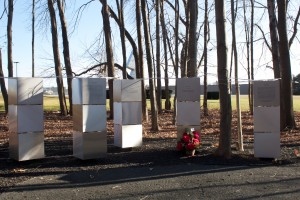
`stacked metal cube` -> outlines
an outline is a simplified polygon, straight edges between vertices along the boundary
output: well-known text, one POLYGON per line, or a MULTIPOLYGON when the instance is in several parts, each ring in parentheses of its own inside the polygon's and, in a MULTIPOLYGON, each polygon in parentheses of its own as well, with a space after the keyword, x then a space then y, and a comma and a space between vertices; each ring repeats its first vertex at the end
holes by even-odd
POLYGON ((113 87, 114 111, 114 145, 123 148, 136 147, 142 145, 142 114, 141 81, 136 79, 132 80, 114 80, 113 87))
POLYGON ((10 158, 21 161, 36 159, 45 157, 44 144, 44 132, 43 109, 43 79, 39 78, 27 78, 22 77, 18 78, 8 78, 8 106, 9 136, 9 152, 10 158))
POLYGON ((279 80, 269 80, 267 81, 254 81, 253 85, 254 93, 254 156, 262 158, 280 158, 280 88, 279 90, 280 84, 279 80))
POLYGON ((176 79, 177 109, 177 114, 176 119, 177 117, 176 123, 177 121, 177 139, 180 140, 180 139, 187 128, 194 128, 194 130, 200 132, 200 78, 180 78, 176 79))
POLYGON ((107 140, 106 123, 107 119, 106 110, 106 79, 96 78, 77 78, 72 80, 73 113, 73 156, 84 160, 87 159, 93 159, 105 157, 107 153, 107 140))

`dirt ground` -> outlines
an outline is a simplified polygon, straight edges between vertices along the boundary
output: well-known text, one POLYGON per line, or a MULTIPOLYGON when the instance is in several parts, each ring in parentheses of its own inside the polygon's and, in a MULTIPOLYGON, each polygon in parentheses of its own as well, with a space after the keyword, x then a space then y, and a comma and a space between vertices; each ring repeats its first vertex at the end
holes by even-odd
MULTIPOLYGON (((299 163, 300 159, 297 153, 300 147, 300 129, 281 131, 281 158, 278 160, 262 159, 254 158, 253 153, 253 117, 247 112, 243 112, 242 114, 244 145, 245 152, 237 151, 236 146, 237 142, 236 117, 235 112, 233 116, 232 143, 232 158, 227 160, 221 158, 215 157, 213 153, 216 149, 218 144, 219 126, 219 114, 217 110, 211 110, 209 117, 202 116, 201 121, 201 137, 202 145, 199 153, 193 157, 188 157, 176 151, 176 126, 172 124, 173 118, 173 112, 169 111, 164 111, 159 117, 160 132, 151 132, 151 122, 144 122, 143 127, 144 131, 143 136, 143 145, 140 147, 124 149, 118 148, 113 145, 113 121, 108 119, 107 124, 108 154, 106 158, 100 159, 82 161, 72 156, 72 136, 73 122, 70 116, 64 117, 55 112, 46 112, 44 117, 45 151, 46 157, 42 159, 20 162, 9 159, 8 147, 9 145, 8 137, 9 135, 7 122, 7 118, 2 112, 0 115, 0 174, 1 179, 0 184, 0 193, 12 187, 16 184, 35 176, 56 174, 62 172, 73 172, 85 170, 94 170, 146 166, 166 166, 184 163, 195 163, 221 165, 283 165, 293 163, 299 163)), ((295 113, 297 127, 300 127, 300 113, 295 113)))

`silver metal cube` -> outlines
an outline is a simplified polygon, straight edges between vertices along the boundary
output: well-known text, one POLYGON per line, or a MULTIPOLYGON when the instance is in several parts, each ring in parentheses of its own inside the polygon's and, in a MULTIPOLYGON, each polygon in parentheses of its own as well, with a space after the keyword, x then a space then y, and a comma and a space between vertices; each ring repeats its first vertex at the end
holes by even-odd
POLYGON ((43 105, 9 105, 8 108, 8 118, 9 130, 12 132, 20 133, 35 132, 41 132, 44 130, 43 109, 43 105))
POLYGON ((142 90, 141 84, 141 80, 137 79, 133 79, 131 80, 114 80, 113 85, 113 96, 114 102, 119 102, 136 101, 140 101, 142 100, 141 93, 141 88, 142 90))
POLYGON ((263 106, 269 106, 267 107, 276 106, 280 106, 280 84, 279 80, 270 80, 266 81, 255 81, 253 82, 254 102, 254 107, 263 106))
POLYGON ((9 137, 9 152, 10 158, 14 159, 18 161, 23 161, 42 158, 45 156, 44 147, 44 136, 43 132, 39 132, 23 133, 20 134, 15 132, 10 132, 9 137))
POLYGON ((72 80, 72 90, 73 104, 92 105, 105 105, 106 103, 106 79, 100 78, 76 78, 72 80))
POLYGON ((200 102, 178 102, 177 100, 177 125, 200 125, 200 102))
POLYGON ((114 122, 115 124, 126 125, 131 125, 142 124, 142 103, 140 102, 114 102, 114 122))
POLYGON ((114 145, 122 148, 137 147, 142 145, 142 125, 121 125, 115 124, 114 127, 114 145))
POLYGON ((280 132, 264 132, 266 133, 255 132, 254 135, 254 156, 260 158, 279 158, 280 156, 280 132))
POLYGON ((254 107, 254 132, 279 132, 280 130, 280 107, 278 106, 276 107, 254 107))
POLYGON ((194 128, 194 130, 198 132, 200 135, 200 128, 202 127, 198 126, 191 126, 185 125, 187 126, 177 126, 177 140, 180 141, 183 135, 187 128, 194 128))
POLYGON ((200 78, 180 78, 176 79, 176 84, 177 90, 176 88, 177 96, 177 101, 200 101, 200 89, 201 91, 200 82, 200 78))
POLYGON ((105 131, 106 129, 106 123, 107 119, 106 114, 106 105, 73 105, 73 128, 75 131, 84 132, 105 131))
POLYGON ((73 156, 79 158, 83 160, 89 159, 93 159, 106 157, 107 153, 107 136, 106 131, 98 132, 88 132, 84 133, 75 131, 73 134, 73 156))
POLYGON ((9 78, 8 81, 8 104, 11 105, 34 105, 43 104, 43 79, 41 78, 34 78, 21 77, 17 78, 9 78))

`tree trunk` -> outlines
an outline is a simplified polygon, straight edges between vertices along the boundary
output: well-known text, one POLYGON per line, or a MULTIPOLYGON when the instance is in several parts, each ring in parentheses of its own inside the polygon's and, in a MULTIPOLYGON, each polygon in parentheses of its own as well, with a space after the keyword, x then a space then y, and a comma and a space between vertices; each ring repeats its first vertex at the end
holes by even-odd
POLYGON ((72 80, 73 76, 72 71, 69 47, 68 35, 67 30, 67 24, 65 18, 64 12, 61 0, 57 0, 57 4, 58 6, 60 19, 62 32, 63 46, 63 50, 64 60, 66 71, 67 76, 68 92, 70 109, 69 110, 70 115, 72 115, 72 80))
POLYGON ((161 78, 160 61, 161 58, 160 53, 160 0, 156 0, 156 8, 155 6, 156 12, 156 59, 157 83, 157 90, 156 88, 157 95, 157 99, 158 113, 161 113, 162 111, 162 102, 161 104, 162 96, 161 78))
POLYGON ((227 54, 226 31, 225 25, 226 21, 224 7, 224 0, 215 0, 215 8, 216 24, 217 46, 217 53, 218 75, 218 80, 220 95, 220 129, 219 146, 216 152, 217 155, 227 158, 231 158, 231 129, 232 113, 230 91, 228 84, 227 54))
POLYGON ((185 7, 186 21, 186 30, 185 37, 186 35, 185 42, 184 41, 183 46, 181 54, 181 77, 186 77, 187 75, 187 68, 189 60, 188 59, 189 51, 188 53, 189 47, 188 49, 189 41, 189 35, 190 17, 190 11, 188 7, 189 3, 186 3, 185 7))
POLYGON ((5 83, 3 70, 2 61, 2 50, 0 47, 0 81, 1 91, 3 98, 4 102, 5 112, 7 115, 8 111, 8 95, 5 83))
POLYGON ((63 83, 62 74, 61 64, 59 52, 58 38, 57 33, 57 26, 55 12, 53 2, 53 0, 48 0, 48 7, 50 15, 51 21, 51 29, 53 53, 55 66, 56 77, 57 87, 61 112, 62 115, 67 115, 67 109, 65 96, 63 83))
POLYGON ((163 38, 164 51, 165 63, 164 75, 165 85, 165 108, 166 110, 170 110, 171 108, 171 104, 169 91, 169 87, 168 70, 168 63, 167 40, 167 33, 164 16, 164 2, 161 2, 161 22, 163 38))
POLYGON ((234 58, 234 62, 235 68, 234 66, 235 72, 235 82, 236 100, 237 118, 237 128, 238 134, 237 132, 238 138, 238 147, 239 151, 244 151, 243 142, 242 126, 241 117, 240 97, 240 90, 238 76, 238 57, 236 43, 236 31, 235 26, 236 14, 237 14, 234 3, 234 0, 231 0, 231 9, 232 27, 232 39, 234 58))
POLYGON ((118 12, 120 24, 120 34, 122 50, 123 62, 123 69, 122 71, 123 79, 127 79, 126 64, 126 52, 125 35, 125 28, 123 12, 124 13, 123 7, 124 9, 124 4, 123 0, 120 0, 120 2, 119 4, 119 0, 116 0, 116 1, 118 12))
POLYGON ((197 0, 191 0, 193 1, 188 1, 188 7, 190 15, 189 32, 188 30, 189 35, 188 44, 188 54, 187 59, 188 57, 187 73, 187 77, 196 77, 197 75, 197 37, 196 33, 197 29, 197 13, 198 5, 197 0))
POLYGON ((137 72, 140 71, 137 74, 137 78, 142 78, 142 109, 143 119, 148 122, 148 112, 146 100, 146 96, 145 83, 143 79, 144 77, 144 73, 143 48, 142 36, 141 17, 141 0, 136 0, 136 17, 137 29, 138 45, 139 59, 138 57, 139 63, 137 67, 136 65, 137 72))
POLYGON ((286 20, 286 0, 281 0, 283 1, 277 1, 278 7, 278 30, 280 43, 279 44, 280 58, 281 78, 281 92, 282 96, 281 117, 281 129, 285 129, 286 128, 291 129, 296 127, 293 110, 293 104, 292 85, 292 81, 291 68, 289 48, 287 35, 286 20))
POLYGON ((272 47, 272 54, 273 64, 274 78, 279 78, 281 77, 280 72, 279 52, 279 51, 277 30, 277 21, 275 11, 275 0, 267 0, 268 7, 269 21, 270 34, 272 47))
POLYGON ((32 77, 36 76, 35 75, 35 0, 32 0, 32 77))
MULTIPOLYGON (((251 4, 251 14, 250 37, 250 56, 251 54, 250 63, 250 78, 252 82, 254 80, 254 41, 253 36, 254 38, 254 0, 250 0, 251 4)), ((253 115, 253 85, 251 81, 249 90, 250 100, 250 114, 253 115)))
MULTIPOLYGON (((175 74, 175 78, 178 78, 179 76, 179 0, 175 0, 175 26, 174 35, 175 45, 175 64, 174 68, 175 74)), ((173 124, 177 123, 176 122, 177 110, 176 106, 177 96, 176 91, 175 94, 173 103, 174 107, 173 124)), ((175 92, 176 90, 177 92, 177 87, 175 84, 175 92)), ((171 53, 171 48, 170 51, 171 53)))
POLYGON ((203 114, 204 116, 208 116, 208 112, 207 97, 207 58, 208 60, 207 55, 208 35, 208 0, 205 0, 205 5, 204 22, 204 47, 203 51, 204 63, 204 78, 203 82, 204 86, 203 103, 203 114))
MULTIPOLYGON (((103 6, 102 9, 103 22, 105 38, 106 47, 106 51, 108 67, 108 76, 110 77, 114 77, 114 60, 112 47, 111 32, 109 17, 109 11, 108 7, 107 2, 106 0, 103 0, 102 3, 103 6)), ((109 87, 110 103, 110 118, 113 119, 113 79, 109 79, 111 80, 108 80, 109 87)))
POLYGON ((151 104, 151 121, 152 125, 151 129, 154 131, 158 131, 159 130, 158 121, 158 117, 156 97, 154 83, 152 56, 150 36, 148 18, 147 20, 146 0, 142 0, 141 2, 142 18, 143 18, 145 43, 146 52, 148 69, 149 79, 150 102, 151 104))
POLYGON ((7 57, 8 67, 8 75, 9 77, 13 77, 13 64, 12 47, 12 27, 13 17, 14 5, 13 0, 8 0, 8 13, 7 30, 7 53, 8 59, 7 57))

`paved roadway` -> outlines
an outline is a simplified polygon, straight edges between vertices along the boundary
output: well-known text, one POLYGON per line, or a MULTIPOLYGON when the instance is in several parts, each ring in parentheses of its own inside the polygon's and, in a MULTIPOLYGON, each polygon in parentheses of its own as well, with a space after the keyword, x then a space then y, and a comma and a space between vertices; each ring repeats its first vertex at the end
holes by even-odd
POLYGON ((1 200, 10 199, 84 199, 137 199, 141 200, 152 199, 254 199, 300 199, 300 164, 275 166, 237 166, 182 164, 173 166, 139 167, 122 168, 93 171, 86 171, 37 176, 17 185, 6 192, 0 195, 1 200))

